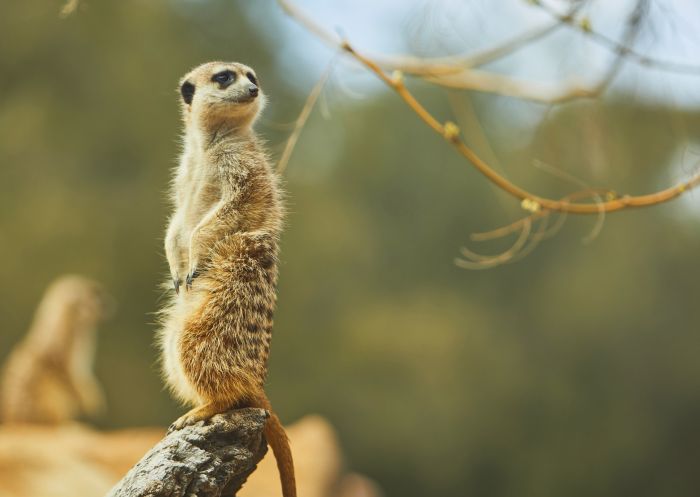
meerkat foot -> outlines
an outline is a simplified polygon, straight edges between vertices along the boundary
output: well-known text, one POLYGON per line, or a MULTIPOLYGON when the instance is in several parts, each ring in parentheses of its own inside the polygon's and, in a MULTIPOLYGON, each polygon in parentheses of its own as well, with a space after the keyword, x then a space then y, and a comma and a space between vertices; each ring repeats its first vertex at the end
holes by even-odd
POLYGON ((168 433, 182 429, 187 426, 193 425, 199 422, 204 422, 204 424, 212 417, 217 414, 224 412, 227 409, 223 409, 219 406, 211 403, 208 403, 191 410, 176 420, 168 429, 168 433))

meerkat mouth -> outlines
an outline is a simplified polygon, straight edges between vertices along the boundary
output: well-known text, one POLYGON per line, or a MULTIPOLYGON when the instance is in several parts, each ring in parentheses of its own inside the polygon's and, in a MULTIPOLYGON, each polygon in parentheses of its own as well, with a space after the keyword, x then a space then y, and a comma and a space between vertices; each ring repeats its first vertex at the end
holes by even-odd
POLYGON ((258 93, 254 95, 236 96, 228 97, 224 97, 223 100, 227 102, 233 103, 242 104, 250 103, 257 99, 258 93))

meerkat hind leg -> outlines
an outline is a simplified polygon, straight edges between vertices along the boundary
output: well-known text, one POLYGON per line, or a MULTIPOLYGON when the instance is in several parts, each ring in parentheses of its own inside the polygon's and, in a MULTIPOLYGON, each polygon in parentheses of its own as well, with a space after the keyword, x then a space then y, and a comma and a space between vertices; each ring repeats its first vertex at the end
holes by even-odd
POLYGON ((215 415, 223 413, 230 409, 231 406, 227 406, 219 403, 212 402, 208 402, 192 409, 173 422, 168 431, 169 432, 175 431, 194 424, 201 421, 205 422, 215 415))

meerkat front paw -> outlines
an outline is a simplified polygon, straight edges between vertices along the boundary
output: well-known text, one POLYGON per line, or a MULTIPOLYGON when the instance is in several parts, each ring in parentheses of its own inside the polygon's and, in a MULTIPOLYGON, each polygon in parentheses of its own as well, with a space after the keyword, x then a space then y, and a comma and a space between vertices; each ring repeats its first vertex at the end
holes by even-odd
POLYGON ((198 255, 195 250, 197 237, 196 233, 194 233, 191 238, 189 253, 189 267, 185 281, 187 290, 191 289, 194 279, 199 275, 198 270, 198 255))
POLYGON ((197 268, 193 267, 194 268, 191 268, 186 277, 186 289, 189 290, 191 289, 194 279, 199 276, 199 272, 197 268))
POLYGON ((179 294, 179 289, 182 282, 178 274, 174 274, 176 275, 172 275, 172 277, 173 287, 176 294, 179 294))
POLYGON ((179 224, 176 217, 172 219, 168 229, 165 242, 165 252, 169 267, 174 290, 176 294, 179 294, 179 289, 182 282, 180 275, 184 265, 183 262, 183 251, 179 243, 179 224))
POLYGON ((195 278, 199 277, 199 271, 195 268, 190 271, 186 278, 186 286, 189 291, 195 278))

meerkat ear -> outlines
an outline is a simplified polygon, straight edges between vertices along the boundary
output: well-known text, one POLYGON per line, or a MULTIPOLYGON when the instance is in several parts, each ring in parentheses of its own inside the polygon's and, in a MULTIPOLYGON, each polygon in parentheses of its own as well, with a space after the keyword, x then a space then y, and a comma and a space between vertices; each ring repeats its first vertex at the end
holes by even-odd
POLYGON ((191 104, 192 102, 195 91, 195 85, 187 81, 185 81, 181 86, 180 91, 183 99, 186 104, 191 104))

